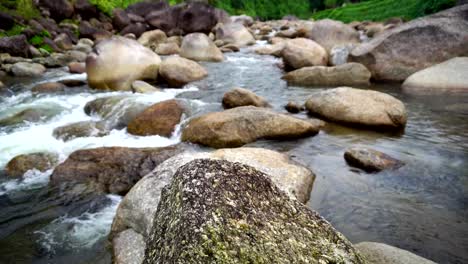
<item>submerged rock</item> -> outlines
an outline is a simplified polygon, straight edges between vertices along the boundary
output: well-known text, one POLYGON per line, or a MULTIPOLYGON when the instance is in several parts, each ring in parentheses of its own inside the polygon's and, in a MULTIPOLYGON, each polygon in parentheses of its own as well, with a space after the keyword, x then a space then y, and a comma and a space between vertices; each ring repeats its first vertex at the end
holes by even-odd
POLYGON ((44 152, 40 152, 38 153, 24 154, 15 157, 7 163, 5 169, 8 176, 17 178, 22 176, 28 171, 34 169, 44 172, 54 167, 58 162, 58 155, 54 153, 44 152))
POLYGON ((101 41, 95 48, 96 53, 91 53, 86 60, 86 70, 90 87, 98 89, 120 90, 127 91, 131 91, 131 85, 135 80, 144 79, 156 79, 161 61, 158 55, 140 44, 136 41, 122 37, 114 37, 110 39, 101 41))
POLYGON ((41 93, 51 93, 60 92, 64 91, 66 87, 64 84, 55 82, 49 82, 45 83, 42 83, 35 86, 31 89, 32 92, 41 93))
POLYGON ((404 92, 413 94, 436 93, 453 93, 468 92, 468 57, 458 57, 417 72, 406 79, 402 86, 404 92))
POLYGON ((435 264, 435 262, 429 260, 414 254, 408 251, 391 246, 386 244, 373 242, 362 242, 355 245, 355 248, 359 250, 364 258, 365 257, 369 264, 380 264, 384 263, 399 264, 435 264))
POLYGON ((222 53, 219 49, 208 36, 202 33, 193 33, 184 37, 181 47, 180 56, 189 59, 197 61, 212 61, 217 62, 225 60, 222 53))
POLYGON ((269 103, 264 98, 257 95, 251 91, 243 88, 234 88, 224 94, 222 101, 223 107, 227 109, 244 106, 269 107, 269 103))
POLYGON ((395 129, 399 130, 404 128, 406 124, 407 118, 406 108, 402 102, 390 95, 375 91, 358 89, 347 87, 341 87, 316 93, 307 100, 306 107, 310 113, 314 114, 332 121, 353 125, 361 126, 380 129, 395 129))
POLYGON ((285 46, 282 52, 283 61, 286 67, 293 69, 298 69, 303 67, 312 66, 323 66, 327 65, 328 59, 328 55, 325 49, 315 42, 311 40, 303 38, 298 38, 287 41, 285 46))
POLYGON ((142 136, 154 135, 158 135, 166 137, 170 137, 174 131, 176 126, 180 123, 183 114, 185 110, 181 103, 176 100, 169 100, 167 101, 159 102, 149 107, 139 114, 128 125, 127 129, 130 134, 142 136))
POLYGON ((208 73, 201 65, 194 61, 187 59, 179 57, 169 57, 162 62, 159 71, 161 77, 165 79, 168 83, 170 87, 181 87, 188 83, 195 81, 200 80, 206 77, 208 73))
POLYGON ((415 72, 458 56, 468 56, 468 45, 466 45, 468 22, 468 5, 463 5, 440 12, 436 14, 416 19, 390 30, 384 32, 371 40, 356 47, 351 53, 350 59, 355 62, 362 63, 372 72, 373 78, 380 80, 402 81, 415 72))
POLYGON ((145 175, 152 171, 158 165, 165 160, 181 152, 184 148, 180 145, 162 148, 135 148, 113 147, 104 147, 100 148, 79 150, 72 153, 66 161, 56 167, 51 177, 51 184, 56 185, 69 181, 95 184, 97 188, 107 193, 124 194, 129 191, 132 186, 145 175))
POLYGON ((344 157, 348 164, 355 167, 360 168, 368 172, 377 172, 386 169, 393 169, 398 168, 404 165, 404 163, 384 153, 368 148, 352 148, 345 151, 344 157))
POLYGON ((109 132, 106 126, 103 122, 89 121, 84 121, 70 124, 55 128, 53 131, 53 135, 55 138, 67 141, 71 140, 75 138, 84 137, 101 137, 109 134, 109 132))
POLYGON ((269 139, 294 139, 312 136, 318 133, 319 129, 318 125, 286 115, 276 113, 270 109, 248 106, 244 106, 231 109, 220 112, 211 113, 191 119, 183 131, 181 140, 200 144, 216 148, 237 147, 250 143, 262 138, 269 139))
POLYGON ((327 222, 316 213, 295 201, 291 200, 270 181, 267 175, 249 166, 225 161, 203 160, 195 160, 181 167, 175 174, 172 182, 162 193, 151 234, 146 243, 145 259, 143 263, 207 263, 221 261, 227 263, 249 262, 280 263, 311 262, 311 263, 336 262, 364 263, 364 261, 351 244, 327 222))
POLYGON ((283 76, 283 79, 287 81, 290 85, 313 86, 343 86, 366 85, 370 84, 371 73, 369 71, 364 65, 356 63, 349 63, 333 67, 320 66, 306 67, 290 72, 283 76))
POLYGON ((3 119, 0 119, 0 126, 12 126, 21 124, 27 122, 35 122, 46 121, 50 119, 56 115, 59 114, 62 108, 58 106, 54 108, 29 108, 21 111, 3 119))

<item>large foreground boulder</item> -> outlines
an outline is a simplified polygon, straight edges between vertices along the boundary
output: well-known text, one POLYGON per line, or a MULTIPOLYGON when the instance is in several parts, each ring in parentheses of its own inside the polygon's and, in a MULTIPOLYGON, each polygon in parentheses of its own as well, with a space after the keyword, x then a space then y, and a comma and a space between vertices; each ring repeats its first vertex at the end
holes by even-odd
POLYGON ((384 263, 399 264, 435 264, 435 262, 429 260, 414 254, 408 251, 391 246, 386 244, 374 242, 362 242, 355 245, 355 248, 359 250, 362 256, 365 257, 369 264, 380 264, 384 263))
POLYGON ((176 126, 180 123, 182 116, 185 111, 184 108, 179 101, 173 99, 157 103, 147 108, 134 119, 129 124, 127 129, 130 134, 142 136, 155 135, 170 137, 174 131, 176 126))
POLYGON ((177 171, 171 183, 162 193, 151 234, 147 241, 144 263, 213 263, 222 259, 224 263, 254 262, 265 263, 297 263, 302 261, 311 263, 334 262, 364 263, 364 261, 351 244, 326 221, 317 214, 296 201, 291 200, 270 181, 267 175, 251 167, 238 163, 203 159, 190 162, 177 171))
POLYGON ((320 66, 306 67, 290 72, 283 76, 283 79, 287 81, 289 85, 312 86, 326 86, 330 87, 343 86, 368 85, 370 82, 371 74, 367 68, 361 64, 355 63, 349 63, 333 67, 320 66))
POLYGON ((160 67, 159 72, 162 78, 166 80, 170 87, 174 87, 176 88, 184 86, 185 84, 205 78, 209 74, 201 65, 194 61, 187 59, 173 56, 166 59, 162 62, 160 67))
POLYGON ((213 61, 218 62, 224 60, 223 54, 219 49, 208 36, 202 33, 192 33, 184 37, 181 47, 180 56, 189 59, 197 61, 213 61))
POLYGON ((407 114, 404 104, 399 100, 390 95, 375 91, 358 89, 347 87, 339 87, 341 88, 332 89, 316 93, 307 100, 306 107, 310 113, 314 114, 332 121, 353 125, 381 129, 395 129, 399 130, 405 127, 407 119, 407 114))
POLYGON ((433 93, 442 93, 446 92, 451 93, 468 92, 468 57, 458 57, 417 72, 413 74, 405 80, 402 87, 404 92, 416 94, 433 93))
POLYGON ((339 21, 332 20, 328 19, 323 19, 325 20, 320 20, 314 23, 313 24, 309 31, 306 32, 306 37, 313 40, 329 51, 336 45, 340 45, 352 43, 359 43, 359 34, 354 28, 339 21))
POLYGON ((283 50, 282 51, 282 55, 283 61, 286 67, 292 69, 298 69, 303 67, 312 66, 326 66, 328 61, 328 55, 326 50, 318 44, 310 39, 301 38, 298 38, 287 41, 283 50))
POLYGON ((95 48, 96 52, 91 53, 86 60, 86 69, 89 86, 96 89, 103 89, 129 91, 131 90, 131 85, 135 80, 144 79, 157 79, 158 71, 161 60, 158 55, 149 49, 141 45, 137 41, 122 37, 114 37, 110 39, 101 41, 95 48))
POLYGON ((75 182, 86 183, 94 185, 97 189, 107 193, 124 194, 139 180, 145 175, 152 171, 154 168, 165 160, 181 152, 183 147, 179 145, 162 148, 142 148, 106 147, 100 148, 79 150, 72 153, 67 160, 55 168, 51 177, 51 183, 57 185, 66 182, 75 182))
POLYGON ((216 39, 221 40, 226 44, 232 44, 238 46, 236 47, 241 47, 254 44, 255 43, 255 39, 249 31, 242 24, 238 23, 229 23, 220 26, 216 30, 216 39))
POLYGON ((294 139, 312 136, 318 133, 320 125, 283 114, 279 114, 269 109, 250 106, 244 106, 231 109, 220 112, 210 113, 191 119, 183 131, 181 140, 217 148, 226 148, 238 147, 255 141, 262 138, 269 139, 294 139))
POLYGON ((393 29, 386 31, 374 38, 370 41, 362 44, 354 49, 351 53, 350 60, 364 64, 372 73, 374 79, 381 80, 402 81, 412 74, 423 69, 445 61, 454 57, 464 56, 468 56, 468 46, 466 42, 468 38, 468 16, 466 15, 468 11, 468 5, 461 5, 436 14, 411 21, 393 29))

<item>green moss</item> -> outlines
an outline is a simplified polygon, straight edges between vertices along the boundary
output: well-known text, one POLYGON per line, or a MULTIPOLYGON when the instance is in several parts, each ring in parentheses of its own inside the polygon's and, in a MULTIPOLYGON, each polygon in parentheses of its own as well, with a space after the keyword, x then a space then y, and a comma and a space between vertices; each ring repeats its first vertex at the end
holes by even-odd
POLYGON ((142 1, 140 0, 89 0, 90 3, 94 5, 101 11, 111 16, 114 9, 117 8, 121 8, 125 9, 128 5, 138 2, 142 1))

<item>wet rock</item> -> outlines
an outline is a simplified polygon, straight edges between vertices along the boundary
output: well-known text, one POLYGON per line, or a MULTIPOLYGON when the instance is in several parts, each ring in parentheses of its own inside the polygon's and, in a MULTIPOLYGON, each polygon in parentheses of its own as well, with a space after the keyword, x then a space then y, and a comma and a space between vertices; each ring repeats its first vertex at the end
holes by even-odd
POLYGON ((71 140, 75 138, 86 137, 101 137, 107 135, 109 132, 104 123, 103 122, 87 121, 80 122, 74 123, 58 127, 53 130, 53 136, 58 139, 65 141, 71 140))
POLYGON ((5 37, 0 38, 0 53, 7 53, 13 56, 29 57, 28 56, 28 49, 29 43, 28 45, 27 39, 25 35, 17 35, 19 36, 5 37))
POLYGON ((312 66, 326 66, 328 62, 328 55, 325 49, 315 42, 311 40, 303 38, 297 38, 288 41, 285 46, 282 52, 283 61, 286 67, 293 69, 298 69, 303 67, 312 66))
POLYGON ((154 48, 158 46, 159 44, 163 43, 167 40, 167 36, 166 35, 163 31, 159 30, 151 30, 153 31, 148 31, 143 33, 138 39, 138 42, 144 46, 154 48))
POLYGON ((368 172, 376 172, 381 171, 387 169, 393 169, 398 168, 404 165, 404 163, 384 153, 368 148, 352 148, 345 151, 344 157, 348 164, 355 167, 360 168, 368 172))
POLYGON ((124 28, 120 33, 122 35, 130 34, 134 34, 136 38, 138 38, 148 29, 146 24, 140 23, 132 23, 124 28))
POLYGON ((119 8, 115 8, 113 11, 113 23, 114 27, 118 30, 122 30, 123 29, 131 23, 131 21, 128 15, 124 10, 119 8))
POLYGON ((86 60, 86 69, 89 86, 96 89, 103 89, 129 91, 131 90, 131 85, 135 80, 144 79, 156 79, 161 61, 158 55, 153 52, 149 49, 143 46, 136 41, 121 37, 112 37, 114 38, 102 41, 95 47, 96 53, 91 53, 86 60), (118 55, 118 61, 114 60, 118 55))
POLYGON ((214 61, 216 62, 224 60, 223 54, 215 44, 205 34, 201 33, 193 33, 184 37, 181 48, 180 56, 189 59, 197 61, 214 61))
POLYGON ((311 28, 311 30, 306 33, 306 37, 312 39, 323 47, 329 52, 334 46, 339 45, 353 43, 359 43, 359 33, 353 28, 341 22, 328 19, 324 19, 315 22, 311 28))
POLYGON ((169 100, 154 104, 142 112, 128 124, 127 130, 130 134, 142 136, 155 135, 170 137, 174 131, 176 126, 180 123, 182 116, 185 111, 181 103, 176 100, 169 100))
POLYGON ((331 87, 342 86, 346 86, 369 85, 370 83, 371 74, 367 68, 364 65, 356 63, 347 63, 339 66, 331 67, 322 66, 304 67, 294 71, 286 73, 282 78, 287 81, 289 85, 312 86, 326 86, 331 87))
POLYGON ((14 76, 21 77, 38 77, 42 75, 46 70, 46 69, 43 65, 35 63, 19 62, 17 63, 16 63, 12 66, 11 71, 12 72, 14 76))
POLYGON ((76 79, 63 79, 65 80, 61 80, 58 82, 68 87, 75 87, 82 86, 86 85, 86 82, 82 80, 76 79))
POLYGON ((153 220, 157 207, 154 205, 159 203, 162 189, 168 184, 178 169, 184 165, 196 159, 204 159, 225 160, 233 162, 239 162, 253 167, 269 176, 272 181, 292 199, 296 199, 305 204, 309 199, 315 177, 312 171, 293 161, 287 155, 270 150, 258 148, 237 148, 235 149, 221 149, 210 153, 206 152, 199 153, 189 152, 182 153, 167 160, 160 165, 152 172, 143 178, 129 191, 120 204, 116 213, 112 226, 111 237, 129 228, 142 235, 147 238, 153 226, 153 220))
POLYGON ((124 194, 129 191, 132 186, 145 175, 152 171, 154 168, 165 160, 181 152, 183 147, 179 146, 175 146, 162 148, 135 148, 109 147, 79 150, 72 153, 66 161, 56 167, 51 177, 51 184, 56 185, 65 182, 93 183, 101 190, 107 193, 124 194))
POLYGON ((127 127, 128 123, 135 118, 148 107, 151 105, 148 103, 143 103, 136 101, 130 97, 122 96, 110 96, 106 97, 98 98, 87 103, 84 109, 85 113, 89 115, 97 115, 106 121, 108 127, 121 129, 122 128, 127 127))
POLYGON ((468 27, 468 18, 466 14, 468 11, 468 5, 462 5, 444 11, 439 13, 411 21, 391 30, 386 31, 368 42, 360 45, 353 50, 349 60, 364 64, 372 73, 373 78, 380 80, 403 81, 412 74, 416 72, 455 57, 468 55, 468 45, 465 44, 468 37, 468 31, 464 30, 468 27))
POLYGON ((375 91, 358 89, 347 87, 341 87, 316 93, 307 100, 306 107, 310 113, 314 114, 332 121, 353 125, 379 129, 393 129, 399 130, 404 128, 406 124, 407 118, 406 108, 402 102, 390 95, 375 91))
POLYGON ((383 263, 402 264, 435 264, 435 262, 429 260, 414 254, 408 251, 391 246, 386 244, 373 242, 362 242, 355 245, 355 248, 359 250, 362 256, 365 257, 369 264, 379 264, 383 263))
POLYGON ((180 47, 175 43, 162 43, 158 45, 154 50, 158 55, 168 55, 179 54, 180 52, 180 47))
POLYGON ((20 155, 15 157, 7 163, 5 169, 8 176, 17 178, 22 176, 28 171, 34 169, 44 172, 54 167, 58 162, 58 155, 54 153, 44 152, 35 153, 20 155))
POLYGON ((72 62, 68 64, 68 68, 70 73, 75 73, 79 74, 87 72, 86 71, 86 64, 82 62, 72 62))
POLYGON ((295 201, 291 200, 270 181, 267 175, 249 166, 225 161, 195 160, 181 167, 176 173, 170 185, 162 192, 160 205, 155 215, 153 229, 146 243, 145 259, 143 263, 170 262, 205 263, 214 262, 221 257, 226 262, 258 261, 268 263, 320 262, 336 262, 365 263, 350 243, 327 222, 316 213, 295 201), (256 241, 264 241, 264 243, 248 243, 252 238, 256 241), (185 197, 188 199, 179 199, 175 197, 185 197), (268 249, 263 248, 268 244, 268 249), (241 257, 237 252, 242 252, 241 257))
POLYGON ((217 148, 226 148, 239 147, 263 138, 268 139, 290 139, 301 138, 317 134, 319 130, 318 126, 306 121, 285 115, 276 113, 268 109, 249 106, 245 106, 219 112, 211 113, 191 119, 183 131, 181 140, 217 148))
POLYGON ((269 107, 270 106, 264 98, 257 95, 249 90, 242 88, 234 88, 224 94, 222 101, 223 107, 227 109, 243 106, 269 107))
POLYGON ((243 47, 245 46, 254 44, 255 40, 251 33, 240 23, 231 23, 225 24, 217 27, 216 32, 216 39, 221 40, 226 44, 233 44, 239 47, 243 47))
POLYGON ((88 0, 75 0, 74 5, 75 12, 80 15, 82 19, 89 19, 95 17, 97 17, 98 13, 98 11, 96 7, 94 5, 90 4, 88 0))
POLYGON ((285 105, 285 109, 290 113, 297 113, 301 112, 305 110, 305 107, 302 105, 296 102, 290 101, 285 105))
POLYGON ((231 16, 231 21, 234 23, 242 24, 243 26, 247 27, 251 26, 254 22, 254 19, 252 17, 245 15, 241 15, 237 16, 231 16))
POLYGON ((152 93, 160 91, 161 90, 143 81, 138 80, 132 83, 132 91, 138 93, 152 93))
POLYGON ((59 113, 62 109, 58 107, 54 106, 50 108, 29 108, 21 111, 10 116, 0 120, 0 126, 9 126, 18 125, 27 122, 36 122, 45 121, 50 119, 59 113))
POLYGON ((31 89, 32 92, 39 93, 52 93, 61 92, 65 91, 66 86, 64 84, 55 82, 45 82, 47 83, 42 83, 35 86, 31 89))
POLYGON ((48 9, 50 13, 50 16, 57 21, 60 21, 64 19, 70 18, 73 16, 74 12, 74 8, 71 2, 66 0, 40 0, 39 2, 40 6, 44 7, 48 9))
POLYGON ((118 264, 140 264, 143 262, 145 245, 144 237, 131 229, 127 229, 117 235, 112 239, 113 263, 118 264))
POLYGON ((188 83, 195 81, 200 80, 206 77, 208 73, 201 65, 194 61, 187 59, 179 57, 169 57, 162 62, 159 71, 159 75, 166 80, 170 87, 181 87, 188 83))
POLYGON ((404 92, 413 94, 436 93, 464 93, 468 92, 468 57, 457 57, 417 72, 406 79, 402 86, 404 92))

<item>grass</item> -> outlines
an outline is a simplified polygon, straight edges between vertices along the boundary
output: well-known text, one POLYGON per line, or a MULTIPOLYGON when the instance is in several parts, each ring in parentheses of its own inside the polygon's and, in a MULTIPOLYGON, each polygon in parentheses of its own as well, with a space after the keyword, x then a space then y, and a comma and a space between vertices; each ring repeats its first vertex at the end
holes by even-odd
POLYGON ((406 20, 409 20, 426 15, 437 12, 444 9, 449 8, 455 5, 456 0, 372 0, 355 4, 348 4, 342 7, 333 9, 329 9, 317 12, 311 16, 316 20, 328 18, 342 21, 346 23, 354 21, 363 21, 367 20, 374 21, 382 21, 394 17, 400 17, 406 20))

